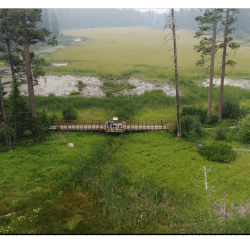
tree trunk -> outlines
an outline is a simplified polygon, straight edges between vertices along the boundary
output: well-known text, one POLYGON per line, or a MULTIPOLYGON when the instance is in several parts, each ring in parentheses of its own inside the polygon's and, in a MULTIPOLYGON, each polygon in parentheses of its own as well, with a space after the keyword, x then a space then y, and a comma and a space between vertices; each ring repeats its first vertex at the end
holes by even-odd
MULTIPOLYGON (((26 69, 27 81, 29 96, 29 101, 31 112, 32 117, 36 116, 37 115, 35 101, 33 85, 32 77, 31 64, 30 58, 29 47, 28 41, 27 32, 24 31, 23 34, 23 39, 24 55, 25 67, 26 69)), ((23 15, 22 10, 23 9, 20 9, 21 21, 23 26, 25 26, 26 22, 23 15)))
POLYGON ((220 95, 219 103, 218 114, 220 120, 222 119, 222 115, 223 97, 224 84, 225 70, 226 55, 226 51, 227 43, 226 45, 227 40, 228 26, 229 13, 229 9, 227 9, 226 19, 224 35, 223 55, 222 60, 222 67, 221 78, 220 95))
POLYGON ((215 51, 216 37, 217 18, 217 9, 214 9, 213 29, 212 45, 211 52, 211 58, 210 75, 209 92, 208 103, 207 118, 207 122, 209 119, 211 114, 212 102, 212 96, 213 84, 214 66, 215 51))
POLYGON ((173 35, 174 53, 175 69, 175 73, 176 91, 176 96, 177 114, 177 137, 181 137, 181 122, 180 117, 179 100, 179 92, 178 75, 177 57, 176 41, 175 28, 174 11, 174 9, 172 9, 172 19, 173 27, 172 25, 173 35))
POLYGON ((7 119, 4 105, 3 96, 2 89, 1 78, 0 81, 0 93, 1 105, 3 113, 3 118, 5 126, 5 141, 6 145, 10 151, 12 151, 11 140, 9 130, 8 123, 8 119, 7 119))

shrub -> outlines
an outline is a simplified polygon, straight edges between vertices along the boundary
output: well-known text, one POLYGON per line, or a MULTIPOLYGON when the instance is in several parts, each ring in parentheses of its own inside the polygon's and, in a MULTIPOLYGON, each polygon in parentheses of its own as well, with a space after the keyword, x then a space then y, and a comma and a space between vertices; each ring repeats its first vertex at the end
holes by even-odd
POLYGON ((181 129, 182 137, 186 137, 188 140, 193 141, 200 137, 201 137, 202 133, 201 124, 197 117, 195 116, 187 115, 182 117, 181 118, 181 129))
POLYGON ((53 120, 57 120, 58 118, 56 114, 51 114, 53 115, 49 118, 50 122, 51 124, 53 120))
MULTIPOLYGON (((31 131, 33 136, 36 140, 37 141, 43 140, 43 137, 47 134, 49 133, 50 123, 50 121, 48 117, 45 112, 46 111, 42 111, 40 114, 38 111, 37 116, 36 116, 32 118, 32 126, 31 131)), ((27 131, 29 130, 26 130, 26 134, 27 136, 27 131)), ((31 134, 29 131, 28 134, 31 134)))
POLYGON ((217 122, 218 124, 219 118, 218 114, 214 113, 211 113, 210 119, 209 119, 207 123, 210 125, 215 125, 217 122))
POLYGON ((248 143, 250 143, 250 114, 247 115, 247 116, 240 121, 239 125, 238 129, 239 127, 238 136, 238 140, 248 143))
POLYGON ((198 149, 198 153, 203 156, 208 160, 223 163, 228 163, 236 159, 236 153, 233 149, 232 151, 232 147, 224 144, 220 142, 216 142, 211 145, 204 145, 203 147, 199 148, 198 149))
POLYGON ((196 106, 184 106, 182 110, 181 115, 184 116, 188 115, 195 116, 199 119, 202 124, 206 123, 207 115, 207 111, 205 109, 194 107, 196 106))
POLYGON ((72 95, 79 95, 81 93, 78 91, 73 91, 69 94, 72 95))
POLYGON ((77 84, 79 86, 88 86, 80 80, 79 80, 77 84))
POLYGON ((63 118, 63 120, 76 120, 77 118, 77 111, 72 108, 74 107, 70 106, 67 106, 69 107, 64 108, 62 112, 63 118))
POLYGON ((231 119, 236 119, 242 115, 242 109, 240 109, 239 104, 236 102, 231 100, 227 100, 223 102, 222 113, 222 118, 231 119))
POLYGON ((216 140, 225 140, 226 138, 226 133, 228 132, 229 128, 227 127, 218 127, 218 129, 217 127, 215 131, 216 135, 216 140))

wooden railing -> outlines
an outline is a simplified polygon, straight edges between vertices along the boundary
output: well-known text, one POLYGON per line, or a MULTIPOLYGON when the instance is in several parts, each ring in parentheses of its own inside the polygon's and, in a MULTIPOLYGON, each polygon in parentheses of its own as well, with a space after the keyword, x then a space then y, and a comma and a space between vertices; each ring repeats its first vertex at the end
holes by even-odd
POLYGON ((62 130, 88 131, 98 131, 105 130, 106 133, 111 132, 117 132, 124 133, 126 130, 131 132, 132 131, 151 131, 164 130, 168 130, 170 125, 175 123, 175 120, 127 120, 124 119, 116 121, 115 122, 117 126, 108 125, 106 120, 84 120, 80 121, 74 120, 55 120, 51 121, 51 125, 53 130, 57 127, 61 129, 62 130))

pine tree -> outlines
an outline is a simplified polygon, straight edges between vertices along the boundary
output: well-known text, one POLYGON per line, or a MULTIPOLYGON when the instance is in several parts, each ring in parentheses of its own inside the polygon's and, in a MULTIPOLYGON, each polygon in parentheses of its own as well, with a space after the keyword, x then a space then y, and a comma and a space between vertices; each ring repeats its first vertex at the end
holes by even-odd
MULTIPOLYGON (((13 35, 10 30, 9 28, 15 24, 8 16, 8 9, 1 9, 0 12, 0 41, 4 44, 6 44, 7 49, 7 53, 4 46, 0 49, 0 52, 9 54, 8 55, 7 58, 10 64, 12 76, 14 79, 15 74, 14 65, 14 61, 15 61, 13 57, 11 47, 11 43, 13 40, 13 35)), ((3 57, 4 60, 6 57, 3 57)))
POLYGON ((221 19, 222 15, 222 9, 217 9, 209 10, 211 9, 206 9, 203 16, 199 16, 195 18, 199 23, 200 26, 198 31, 195 36, 197 38, 201 38, 199 45, 195 45, 194 48, 198 52, 202 52, 201 57, 202 59, 197 62, 196 65, 200 66, 204 66, 205 64, 209 59, 205 58, 209 55, 210 55, 210 64, 209 66, 210 70, 209 93, 208 101, 207 118, 207 122, 209 119, 211 114, 212 102, 213 79, 214 73, 214 62, 215 54, 218 48, 218 45, 216 45, 217 23, 221 19), (213 30, 212 37, 208 38, 203 35, 207 35, 207 31, 211 30, 212 29, 213 30))
POLYGON ((223 97, 224 84, 225 70, 225 66, 228 65, 231 67, 234 67, 236 63, 232 60, 228 60, 226 63, 226 50, 228 45, 231 49, 235 50, 239 48, 239 45, 234 42, 232 42, 233 38, 228 36, 233 30, 233 28, 230 28, 231 25, 235 23, 237 19, 236 20, 235 14, 240 12, 236 9, 227 9, 226 14, 226 20, 223 22, 222 23, 224 26, 224 40, 223 44, 220 45, 221 49, 223 47, 222 65, 221 70, 221 78, 220 95, 218 113, 218 115, 221 121, 222 117, 223 97), (230 14, 231 11, 231 16, 230 14))
POLYGON ((29 101, 31 113, 33 117, 37 115, 36 110, 34 94, 32 75, 31 67, 31 63, 29 49, 29 45, 34 44, 38 42, 45 42, 53 46, 57 44, 56 38, 54 37, 50 39, 46 38, 52 33, 43 28, 39 30, 36 26, 38 22, 41 22, 42 14, 42 9, 9 9, 9 15, 13 20, 17 21, 18 24, 12 27, 11 30, 15 36, 15 43, 20 46, 22 45, 24 49, 24 59, 27 78, 27 82, 29 95, 29 101))
POLYGON ((20 91, 18 88, 19 85, 18 80, 15 76, 13 80, 12 90, 9 97, 9 104, 10 122, 10 126, 15 128, 14 129, 15 132, 14 137, 14 141, 13 143, 15 146, 16 138, 21 137, 23 136, 25 131, 29 130, 31 122, 31 116, 30 111, 25 100, 23 96, 20 95, 20 91))

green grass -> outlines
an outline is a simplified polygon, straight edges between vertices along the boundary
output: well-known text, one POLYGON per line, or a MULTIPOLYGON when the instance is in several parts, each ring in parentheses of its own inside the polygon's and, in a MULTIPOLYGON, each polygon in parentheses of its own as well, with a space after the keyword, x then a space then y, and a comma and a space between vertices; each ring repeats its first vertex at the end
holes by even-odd
POLYGON ((80 95, 80 92, 78 91, 73 91, 69 94, 72 95, 80 95))
POLYGON ((130 89, 136 88, 137 87, 133 85, 125 82, 117 83, 115 83, 111 81, 104 81, 103 83, 103 87, 104 89, 108 89, 110 91, 115 90, 115 91, 119 90, 130 89))

